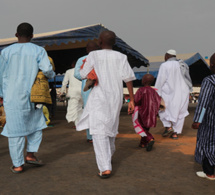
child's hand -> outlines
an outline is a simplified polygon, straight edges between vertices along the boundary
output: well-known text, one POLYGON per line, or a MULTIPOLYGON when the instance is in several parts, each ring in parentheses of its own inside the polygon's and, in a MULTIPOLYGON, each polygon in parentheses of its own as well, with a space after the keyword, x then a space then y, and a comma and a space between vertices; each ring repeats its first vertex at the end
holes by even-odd
POLYGON ((194 129, 198 129, 201 123, 195 122, 192 124, 192 128, 194 129))
POLYGON ((134 101, 130 101, 128 104, 128 114, 133 114, 134 110, 134 101))

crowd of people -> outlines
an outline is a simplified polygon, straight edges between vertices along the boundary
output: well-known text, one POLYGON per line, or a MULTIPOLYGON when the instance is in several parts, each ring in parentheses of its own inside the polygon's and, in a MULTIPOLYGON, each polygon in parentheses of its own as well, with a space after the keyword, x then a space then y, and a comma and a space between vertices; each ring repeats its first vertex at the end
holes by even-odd
MULTIPOLYGON (((135 75, 128 62, 127 56, 113 49, 116 39, 115 33, 111 31, 104 31, 99 35, 98 44, 90 40, 86 47, 88 55, 79 58, 72 68, 66 72, 62 86, 61 95, 65 94, 65 88, 69 82, 68 99, 68 105, 66 118, 68 122, 74 122, 77 131, 87 130, 87 141, 93 144, 97 164, 99 171, 98 176, 101 178, 110 178, 112 170, 112 157, 115 151, 115 138, 118 133, 119 119, 121 109, 123 102, 123 82, 125 82, 129 93, 128 110, 128 114, 132 114, 132 118, 135 130, 141 137, 139 146, 146 149, 147 151, 151 151, 155 142, 153 135, 149 132, 150 128, 156 125, 158 115, 165 128, 162 134, 163 138, 169 136, 174 140, 178 140, 178 134, 182 133, 185 118, 188 114, 189 95, 192 90, 192 82, 189 73, 189 68, 185 62, 176 58, 176 51, 172 49, 167 51, 164 58, 165 62, 161 64, 154 88, 151 86, 155 79, 152 75, 148 74, 144 75, 142 79, 143 87, 139 88, 135 95, 133 93, 133 85, 132 81, 136 79, 135 75)), ((21 23, 17 28, 16 36, 19 42, 9 46, 1 51, 0 60, 0 96, 3 102, 6 118, 6 122, 1 134, 8 138, 10 156, 13 164, 10 168, 13 173, 22 173, 24 169, 24 164, 27 163, 42 167, 43 162, 36 157, 34 153, 38 151, 42 138, 42 129, 47 127, 42 107, 36 106, 30 99, 31 89, 39 70, 48 78, 53 78, 55 74, 45 49, 30 42, 33 36, 33 28, 31 24, 27 23, 21 23), (25 137, 27 137, 26 155, 24 157, 25 137)), ((215 135, 214 116, 215 76, 212 74, 203 80, 198 104, 194 118, 193 128, 198 129, 196 149, 195 157, 197 162, 202 164, 203 170, 195 174, 200 177, 215 180, 214 170, 215 166, 215 135)), ((210 66, 212 73, 215 73, 215 53, 210 59, 210 66)))

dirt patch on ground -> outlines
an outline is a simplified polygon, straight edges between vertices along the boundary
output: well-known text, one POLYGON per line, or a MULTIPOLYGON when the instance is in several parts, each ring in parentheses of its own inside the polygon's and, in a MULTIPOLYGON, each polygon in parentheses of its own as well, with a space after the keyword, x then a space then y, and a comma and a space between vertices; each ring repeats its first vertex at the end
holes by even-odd
POLYGON ((194 159, 194 155, 197 131, 190 128, 192 123, 195 105, 189 105, 190 115, 186 118, 183 133, 178 140, 173 140, 169 138, 163 138, 161 135, 164 129, 159 119, 157 127, 150 130, 155 138, 155 144, 151 152, 148 152, 144 149, 138 147, 140 138, 134 131, 131 120, 131 116, 128 116, 125 111, 126 107, 122 110, 120 118, 119 133, 116 139, 116 151, 113 157, 112 166, 113 164, 113 172, 112 177, 106 180, 102 180, 96 175, 98 171, 95 160, 95 156, 92 145, 86 141, 86 132, 77 132, 72 128, 73 124, 68 124, 65 119, 66 107, 59 107, 55 117, 51 124, 55 126, 45 129, 43 135, 43 139, 39 153, 36 155, 45 162, 45 166, 39 168, 27 165, 25 167, 25 172, 19 175, 15 175, 10 172, 11 161, 9 155, 7 138, 0 136, 0 160, 1 164, 0 169, 1 174, 0 181, 0 194, 38 194, 42 195, 53 194, 117 194, 141 195, 144 194, 161 194, 165 195, 170 194, 215 194, 215 182, 199 178, 195 174, 195 172, 201 170, 201 165, 197 164, 194 159))

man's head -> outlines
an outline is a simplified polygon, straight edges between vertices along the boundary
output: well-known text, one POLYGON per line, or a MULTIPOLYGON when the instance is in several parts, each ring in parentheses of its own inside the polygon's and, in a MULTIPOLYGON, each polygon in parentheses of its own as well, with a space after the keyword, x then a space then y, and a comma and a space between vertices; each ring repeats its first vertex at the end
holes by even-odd
POLYGON ((154 81, 154 79, 155 79, 153 75, 149 74, 145 74, 142 78, 142 85, 145 86, 151 86, 154 81))
POLYGON ((213 74, 215 74, 215 52, 210 58, 210 69, 213 74))
POLYGON ((166 62, 169 58, 176 57, 176 51, 172 49, 171 49, 167 51, 165 55, 165 60, 166 62))
POLYGON ((105 31, 104 31, 100 34, 99 39, 99 44, 102 49, 112 49, 113 45, 114 45, 116 40, 116 36, 114 32, 112 31, 107 31, 109 30, 105 31))
POLYGON ((19 24, 17 28, 16 37, 18 37, 18 39, 26 39, 30 41, 33 36, 33 26, 31 24, 27 23, 23 23, 19 24))
POLYGON ((90 43, 89 41, 86 47, 86 50, 88 54, 92 51, 98 50, 99 48, 98 44, 94 41, 90 41, 90 43))

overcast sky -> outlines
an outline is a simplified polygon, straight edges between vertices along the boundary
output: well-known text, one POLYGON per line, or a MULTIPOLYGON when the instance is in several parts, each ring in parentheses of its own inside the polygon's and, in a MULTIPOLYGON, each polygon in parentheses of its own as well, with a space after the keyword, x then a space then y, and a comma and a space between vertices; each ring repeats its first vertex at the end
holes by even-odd
POLYGON ((203 56, 211 56, 215 51, 215 46, 214 42, 215 38, 215 0, 1 0, 0 7, 0 39, 14 37, 15 31, 18 24, 22 22, 30 22, 34 27, 34 34, 78 27, 94 24, 101 23, 110 30, 114 31, 121 39, 145 56, 163 55, 169 49, 174 49, 179 53, 188 53, 199 52, 203 56))

